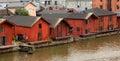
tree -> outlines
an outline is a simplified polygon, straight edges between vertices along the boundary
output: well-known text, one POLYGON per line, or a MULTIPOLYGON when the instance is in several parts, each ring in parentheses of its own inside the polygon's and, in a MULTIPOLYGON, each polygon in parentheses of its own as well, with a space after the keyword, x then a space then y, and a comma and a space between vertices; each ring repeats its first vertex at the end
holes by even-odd
POLYGON ((16 8, 15 13, 17 15, 25 16, 29 16, 28 11, 26 9, 22 8, 16 8))

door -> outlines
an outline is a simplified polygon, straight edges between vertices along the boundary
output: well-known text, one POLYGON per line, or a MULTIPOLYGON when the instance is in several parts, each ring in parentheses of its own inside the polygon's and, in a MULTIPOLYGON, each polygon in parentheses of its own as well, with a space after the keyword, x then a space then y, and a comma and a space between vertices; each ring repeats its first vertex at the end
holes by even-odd
POLYGON ((18 34, 18 41, 23 41, 24 39, 24 38, 23 34, 18 34))
POLYGON ((42 39, 42 33, 38 33, 38 41, 41 41, 42 39))
POLYGON ((0 46, 6 45, 6 37, 2 36, 4 37, 0 37, 0 46))

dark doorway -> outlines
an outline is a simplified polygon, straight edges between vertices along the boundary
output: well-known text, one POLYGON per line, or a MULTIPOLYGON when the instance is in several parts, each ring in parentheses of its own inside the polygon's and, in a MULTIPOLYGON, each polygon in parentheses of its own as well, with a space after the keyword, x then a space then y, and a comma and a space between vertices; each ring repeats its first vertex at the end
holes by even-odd
POLYGON ((6 45, 6 37, 2 36, 4 37, 0 37, 0 46, 6 45))
POLYGON ((42 39, 42 34, 40 33, 38 33, 38 41, 41 41, 42 39))
POLYGON ((24 39, 24 35, 22 34, 18 34, 18 41, 23 41, 24 39))

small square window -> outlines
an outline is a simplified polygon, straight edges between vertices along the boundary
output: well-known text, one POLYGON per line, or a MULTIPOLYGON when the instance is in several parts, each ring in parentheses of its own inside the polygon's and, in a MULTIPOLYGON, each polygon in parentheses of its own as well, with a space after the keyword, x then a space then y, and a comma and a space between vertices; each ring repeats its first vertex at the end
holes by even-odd
POLYGON ((116 1, 119 2, 119 0, 116 1))
POLYGON ((42 28, 42 24, 39 24, 39 28, 42 28))
POLYGON ((99 1, 102 2, 102 0, 99 1))
POLYGON ((120 8, 117 4, 117 9, 119 9, 120 8))
POLYGON ((0 27, 0 32, 4 32, 4 27, 0 27))
POLYGON ((85 31, 86 33, 87 35, 90 31, 89 27, 88 29, 87 27, 85 31))
POLYGON ((80 30, 80 28, 78 26, 76 30, 77 30, 78 33, 80 30))

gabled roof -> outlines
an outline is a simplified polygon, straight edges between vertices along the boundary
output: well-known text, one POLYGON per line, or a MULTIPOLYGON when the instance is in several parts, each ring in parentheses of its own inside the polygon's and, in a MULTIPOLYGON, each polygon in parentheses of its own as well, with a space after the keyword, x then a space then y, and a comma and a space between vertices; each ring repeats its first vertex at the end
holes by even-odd
POLYGON ((6 17, 3 17, 6 19, 11 22, 12 22, 18 26, 19 26, 32 27, 40 18, 41 17, 28 16, 10 16, 6 17))
POLYGON ((117 14, 111 11, 106 10, 98 8, 93 8, 91 9, 90 9, 82 11, 80 12, 86 13, 84 12, 88 13, 91 12, 97 15, 98 16, 103 16, 117 14))
POLYGON ((68 13, 68 10, 43 10, 43 11, 36 13, 39 14, 61 14, 68 13))
POLYGON ((0 24, 1 24, 5 22, 6 22, 12 25, 16 25, 15 24, 5 19, 0 19, 0 24))
POLYGON ((16 7, 14 8, 19 7, 24 7, 28 5, 30 3, 34 5, 35 6, 33 3, 29 2, 18 2, 14 3, 8 3, 8 8, 12 7, 16 7))
POLYGON ((82 19, 86 20, 90 18, 89 17, 93 15, 97 18, 97 17, 94 13, 88 12, 90 13, 72 13, 67 15, 66 18, 75 19, 82 19))
POLYGON ((93 13, 89 12, 91 13, 72 13, 60 14, 44 14, 41 16, 47 15, 45 16, 49 16, 52 20, 54 17, 59 18, 63 18, 76 19, 82 19, 87 20, 90 16, 94 15, 97 19, 97 16, 93 13))
POLYGON ((61 18, 49 15, 50 14, 43 14, 42 17, 43 19, 50 23, 50 27, 53 28, 54 28, 64 19, 62 18, 61 18))

